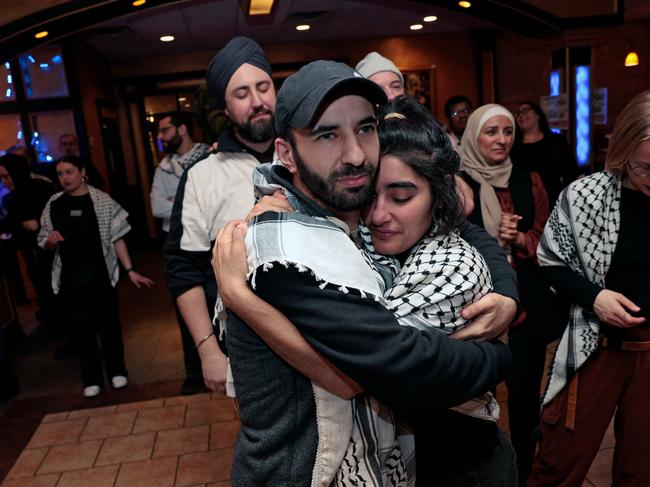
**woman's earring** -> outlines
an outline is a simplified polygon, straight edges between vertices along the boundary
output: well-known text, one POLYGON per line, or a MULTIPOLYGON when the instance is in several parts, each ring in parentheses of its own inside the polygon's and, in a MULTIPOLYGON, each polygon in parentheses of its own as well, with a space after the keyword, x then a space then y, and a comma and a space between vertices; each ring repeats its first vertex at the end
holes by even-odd
POLYGON ((88 178, 87 176, 83 176, 82 179, 82 180, 86 185, 88 182, 88 178))

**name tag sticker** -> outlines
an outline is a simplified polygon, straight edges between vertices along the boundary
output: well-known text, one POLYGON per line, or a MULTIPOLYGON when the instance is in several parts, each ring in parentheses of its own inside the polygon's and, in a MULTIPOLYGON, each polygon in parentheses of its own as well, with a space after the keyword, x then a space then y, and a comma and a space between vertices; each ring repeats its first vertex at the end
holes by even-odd
POLYGON ((83 210, 71 210, 70 212, 70 216, 74 217, 78 217, 82 216, 83 212, 83 210))

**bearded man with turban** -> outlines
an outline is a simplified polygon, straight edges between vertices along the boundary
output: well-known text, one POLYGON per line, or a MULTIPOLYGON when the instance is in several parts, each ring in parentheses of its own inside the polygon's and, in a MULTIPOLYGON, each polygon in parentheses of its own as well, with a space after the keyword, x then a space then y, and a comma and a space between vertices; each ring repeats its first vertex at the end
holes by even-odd
POLYGON ((219 135, 217 151, 193 164, 184 172, 179 184, 171 216, 169 237, 165 247, 165 269, 169 286, 199 352, 206 387, 224 393, 227 365, 227 360, 213 331, 212 316, 217 294, 217 286, 211 266, 211 249, 218 230, 231 220, 243 218, 254 205, 252 174, 256 165, 273 161, 274 119, 276 96, 271 74, 271 67, 265 54, 256 42, 245 37, 236 37, 227 43, 214 57, 208 66, 206 75, 212 108, 224 110, 230 121, 230 128, 219 135))

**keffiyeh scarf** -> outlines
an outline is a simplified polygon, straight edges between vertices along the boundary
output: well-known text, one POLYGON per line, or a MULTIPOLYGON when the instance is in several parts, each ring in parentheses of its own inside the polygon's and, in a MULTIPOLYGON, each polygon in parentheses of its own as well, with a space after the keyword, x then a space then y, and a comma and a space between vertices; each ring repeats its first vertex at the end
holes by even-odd
MULTIPOLYGON (((275 167, 267 164, 259 166, 253 176, 257 194, 269 194, 281 187, 295 211, 290 213, 264 213, 249 223, 246 241, 250 284, 255 289, 256 274, 278 265, 295 267, 302 272, 310 272, 322 288, 329 286, 345 294, 356 293, 362 297, 383 303, 384 281, 370 258, 355 245, 344 222, 328 215, 312 202, 299 198, 279 183, 273 172, 275 167)), ((386 407, 367 394, 361 394, 349 401, 340 398, 312 383, 316 405, 316 418, 318 433, 317 455, 312 476, 312 487, 346 486, 361 485, 369 487, 404 487, 414 482, 414 475, 408 478, 392 412, 386 407)), ((222 315, 222 305, 217 301, 217 314, 222 315)))
POLYGON ((211 147, 203 143, 195 143, 193 147, 186 153, 181 156, 174 154, 169 154, 160 162, 159 166, 162 171, 175 174, 179 179, 185 170, 195 162, 206 157, 211 147))
MULTIPOLYGON (((577 180, 562 192, 555 207, 548 220, 537 251, 537 258, 540 266, 561 266, 566 267, 604 288, 606 275, 617 243, 620 223, 621 178, 605 171, 577 180)), ((550 380, 543 401, 547 405, 567 383, 578 369, 596 349, 600 323, 593 312, 573 303, 570 309, 568 322, 555 355, 550 371, 550 380)))
MULTIPOLYGON (((396 260, 377 253, 372 243, 370 231, 364 226, 360 226, 359 231, 367 252, 380 267, 390 269, 393 273, 392 283, 384 295, 387 307, 397 318, 399 323, 404 326, 410 326, 423 330, 433 329, 448 335, 465 327, 468 323, 461 315, 462 308, 492 291, 492 282, 488 266, 479 252, 459 236, 457 232, 437 235, 434 229, 420 241, 413 249, 401 268, 396 260)), ((490 421, 497 421, 500 412, 498 403, 491 393, 487 393, 452 409, 467 415, 490 421)))
MULTIPOLYGON (((121 238, 129 232, 131 228, 127 220, 128 214, 124 209, 107 194, 91 186, 87 186, 92 201, 98 224, 103 254, 111 284, 114 288, 119 280, 119 266, 116 252, 113 243, 121 238)), ((51 204, 65 193, 59 192, 51 197, 45 207, 41 217, 41 226, 38 236, 38 243, 42 248, 48 236, 54 229, 51 219, 51 204)), ((58 248, 55 253, 52 269, 52 289, 55 294, 59 293, 62 264, 58 248)))

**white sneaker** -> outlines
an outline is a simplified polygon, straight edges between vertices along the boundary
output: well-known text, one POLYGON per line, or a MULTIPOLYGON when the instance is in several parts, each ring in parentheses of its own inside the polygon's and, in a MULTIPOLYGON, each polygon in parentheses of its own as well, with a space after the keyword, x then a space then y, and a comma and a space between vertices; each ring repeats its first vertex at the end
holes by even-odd
POLYGON ((88 386, 84 388, 84 395, 86 398, 90 398, 98 396, 100 394, 101 390, 100 386, 96 385, 91 385, 93 386, 88 386))
POLYGON ((127 377, 120 375, 119 375, 112 377, 111 381, 113 388, 118 389, 126 387, 128 383, 128 381, 127 377))

